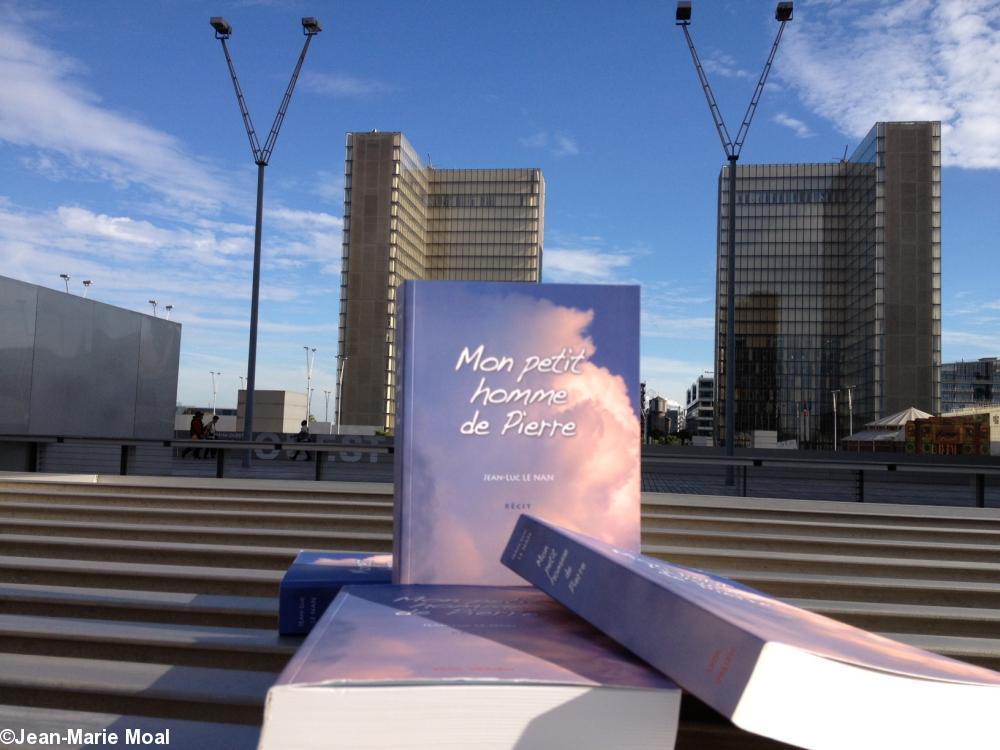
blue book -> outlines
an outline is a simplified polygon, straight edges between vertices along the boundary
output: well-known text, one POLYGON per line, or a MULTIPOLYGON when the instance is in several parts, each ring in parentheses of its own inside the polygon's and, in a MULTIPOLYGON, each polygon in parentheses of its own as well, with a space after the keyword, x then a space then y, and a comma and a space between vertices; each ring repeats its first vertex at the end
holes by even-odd
POLYGON ((529 748, 566 748, 604 750, 611 748, 673 748, 681 693, 677 686, 540 591, 527 587, 425 586, 345 586, 268 693, 260 749, 273 748, 529 748))
POLYGON ((744 729, 804 748, 997 748, 997 711, 1000 707, 1000 674, 921 650, 796 607, 722 577, 647 557, 525 515, 520 518, 503 556, 503 563, 562 603, 744 729))
POLYGON ((391 579, 392 556, 387 554, 345 553, 314 551, 300 551, 281 581, 279 593, 279 634, 284 635, 303 635, 309 632, 344 585, 364 583, 388 584, 391 579))
POLYGON ((394 582, 409 584, 520 585, 521 581, 498 561, 519 513, 527 511, 618 545, 637 548, 640 540, 639 289, 635 286, 409 281, 403 285, 397 334, 401 355, 397 377, 394 582))

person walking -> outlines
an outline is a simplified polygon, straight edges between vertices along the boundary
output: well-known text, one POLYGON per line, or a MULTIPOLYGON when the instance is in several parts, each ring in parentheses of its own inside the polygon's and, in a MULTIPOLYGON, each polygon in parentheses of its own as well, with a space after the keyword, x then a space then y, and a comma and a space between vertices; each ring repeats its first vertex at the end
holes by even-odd
MULTIPOLYGON (((204 437, 204 432, 205 428, 202 418, 204 414, 202 411, 196 411, 193 416, 190 423, 189 434, 191 440, 202 440, 204 437)), ((181 458, 184 458, 191 451, 194 459, 199 459, 201 456, 201 449, 193 446, 187 446, 181 453, 181 458)))
MULTIPOLYGON (((310 442, 310 436, 308 423, 305 419, 301 423, 300 429, 295 439, 297 443, 306 443, 310 442)), ((297 460, 297 457, 300 452, 305 456, 306 461, 312 460, 310 455, 307 451, 295 449, 297 450, 290 456, 291 460, 297 460)))
MULTIPOLYGON (((213 415, 211 420, 206 426, 205 424, 203 439, 208 440, 216 440, 217 436, 216 432, 218 423, 220 419, 218 415, 213 415)), ((205 458, 215 458, 217 454, 217 450, 213 448, 205 448, 205 458)))

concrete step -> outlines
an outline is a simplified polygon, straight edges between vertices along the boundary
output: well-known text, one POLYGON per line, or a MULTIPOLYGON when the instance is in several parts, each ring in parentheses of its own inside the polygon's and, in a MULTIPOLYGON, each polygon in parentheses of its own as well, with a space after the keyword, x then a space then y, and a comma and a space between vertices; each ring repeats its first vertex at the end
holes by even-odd
POLYGON ((283 529, 216 527, 203 527, 181 524, 127 523, 4 518, 1 528, 7 534, 62 536, 86 539, 112 539, 142 541, 184 542, 243 546, 282 547, 304 549, 345 551, 351 549, 362 551, 391 551, 391 534, 327 530, 283 529))
POLYGON ((239 627, 273 630, 277 627, 277 600, 269 597, 231 596, 200 594, 29 584, 0 583, 0 614, 10 614, 87 619, 104 619, 227 627, 239 622, 239 627))
POLYGON ((127 589, 241 596, 277 597, 282 571, 224 568, 94 561, 56 560, 26 557, 0 556, 0 583, 10 583, 119 589, 127 589))
POLYGON ((188 495, 194 497, 232 496, 245 498, 292 499, 324 498, 334 496, 357 496, 375 500, 392 500, 393 483, 333 481, 318 482, 305 480, 231 479, 217 479, 213 477, 151 476, 130 476, 79 474, 64 475, 44 473, 0 472, 0 489, 44 488, 49 493, 66 492, 70 494, 89 492, 102 496, 117 494, 153 494, 188 495))
POLYGON ((883 633, 886 637, 899 641, 958 660, 979 665, 995 671, 1000 670, 1000 638, 972 637, 958 637, 930 634, 894 633, 883 633))
POLYGON ((750 550, 727 550, 674 545, 643 545, 643 553, 678 564, 713 571, 736 568, 761 572, 846 575, 858 578, 876 576, 883 578, 919 579, 1000 585, 1000 562, 991 563, 877 556, 868 556, 848 554, 821 554, 769 552, 750 550))
POLYGON ((234 510, 207 510, 117 507, 97 503, 89 505, 58 504, 46 502, 10 502, 0 507, 3 517, 33 519, 105 521, 119 523, 162 523, 172 525, 188 523, 192 525, 290 529, 312 529, 375 532, 392 532, 392 518, 386 515, 346 514, 335 515, 307 513, 249 512, 234 510))
MULTIPOLYGON (((171 542, 130 541, 115 539, 92 539, 58 536, 41 536, 22 534, 0 534, 0 549, 11 556, 135 563, 156 559, 158 564, 286 571, 299 552, 299 547, 278 548, 171 542)), ((352 546, 366 546, 373 535, 357 535, 352 546)), ((383 536, 380 541, 391 542, 391 537, 383 536)))
POLYGON ((814 521, 823 522, 878 523, 888 525, 935 527, 941 525, 957 528, 968 528, 993 531, 1000 530, 1000 508, 988 508, 824 501, 771 498, 748 498, 669 494, 643 493, 642 499, 644 516, 657 511, 691 515, 724 515, 743 514, 756 519, 814 521))
POLYGON ((0 652, 10 654, 33 654, 50 656, 85 657, 112 661, 139 662, 279 672, 301 643, 302 638, 282 638, 273 630, 261 630, 239 627, 222 627, 152 623, 124 622, 101 619, 58 618, 27 615, 0 615, 0 652))
POLYGON ((715 573, 729 577, 777 597, 787 599, 817 599, 834 601, 875 602, 921 605, 935 605, 981 609, 1000 609, 1000 585, 993 583, 894 578, 874 576, 861 576, 788 572, 776 573, 734 568, 716 568, 715 573))
MULTIPOLYGON (((21 706, 0 706, 0 727, 10 728, 17 732, 54 733, 67 738, 67 732, 79 730, 96 735, 106 732, 109 737, 113 733, 117 735, 116 745, 124 747, 130 740, 126 732, 155 733, 169 731, 169 746, 179 750, 206 748, 213 750, 255 750, 259 739, 259 729, 248 725, 190 721, 113 713, 101 713, 21 706)), ((94 745, 61 743, 59 747, 69 750, 90 747, 94 745)))
POLYGON ((51 493, 44 488, 0 489, 0 508, 9 503, 29 503, 48 502, 60 505, 95 505, 125 507, 178 509, 212 509, 256 512, 260 511, 329 514, 365 514, 392 518, 392 499, 372 499, 365 495, 332 494, 328 497, 306 498, 285 498, 247 497, 227 495, 205 495, 145 493, 136 494, 126 493, 101 494, 94 492, 68 492, 51 493))
MULTIPOLYGON (((276 677, 275 673, 235 669, 218 669, 58 656, 0 653, 0 704, 10 707, 23 706, 74 711, 126 714, 216 723, 220 722, 258 726, 262 719, 262 705, 267 690, 276 677)), ((192 747, 212 747, 208 745, 196 745, 192 747)))
POLYGON ((786 533, 767 533, 756 529, 751 532, 681 529, 673 529, 643 525, 642 543, 651 547, 675 545, 687 547, 714 548, 731 552, 742 550, 773 551, 791 553, 833 554, 857 556, 978 562, 1000 562, 1000 544, 936 543, 925 541, 901 541, 889 539, 857 539, 839 536, 806 535, 786 533))
POLYGON ((643 530, 672 529, 694 529, 708 531, 739 531, 748 534, 761 533, 787 533, 795 535, 833 536, 862 539, 887 539, 916 542, 990 544, 1000 547, 1000 530, 984 530, 976 528, 949 526, 946 519, 942 519, 940 525, 926 526, 912 526, 874 522, 866 523, 853 523, 841 521, 823 521, 763 519, 754 517, 752 513, 738 513, 734 511, 728 515, 677 513, 661 510, 648 510, 642 516, 643 530))
POLYGON ((1000 609, 990 609, 876 602, 838 601, 816 599, 788 599, 790 603, 869 631, 951 636, 956 637, 978 637, 985 633, 1000 633, 1000 609))

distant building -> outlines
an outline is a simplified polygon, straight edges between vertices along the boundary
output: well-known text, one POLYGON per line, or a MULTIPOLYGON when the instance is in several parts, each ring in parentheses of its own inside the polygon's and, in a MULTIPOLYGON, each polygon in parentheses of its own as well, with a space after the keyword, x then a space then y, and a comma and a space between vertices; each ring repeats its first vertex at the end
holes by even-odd
POLYGON ((344 223, 338 355, 343 369, 341 402, 336 409, 342 423, 393 429, 395 416, 395 318, 398 285, 406 279, 446 279, 533 282, 541 281, 544 225, 544 180, 540 169, 439 169, 425 164, 400 132, 348 133, 346 150, 344 223))
POLYGON ((713 445, 713 430, 715 393, 714 376, 708 372, 698 377, 686 393, 685 416, 685 428, 692 438, 693 443, 697 445, 713 445))
POLYGON ((649 437, 660 436, 665 436, 670 433, 667 412, 668 404, 667 400, 659 396, 650 397, 646 416, 647 422, 646 433, 649 437))
MULTIPOLYGON (((257 433, 264 432, 292 434, 299 432, 301 422, 307 418, 307 399, 305 393, 279 390, 254 390, 253 431, 257 433)), ((235 421, 235 430, 242 434, 244 426, 246 403, 246 390, 241 388, 238 392, 237 414, 235 421)))
POLYGON ((941 412, 945 413, 977 406, 993 404, 1000 405, 1000 360, 994 356, 970 362, 961 361, 941 364, 941 412))
MULTIPOLYGON (((737 167, 736 223, 735 418, 737 441, 746 445, 755 430, 775 431, 779 442, 795 438, 806 445, 832 447, 834 428, 832 391, 839 391, 839 423, 848 419, 847 389, 851 387, 854 422, 863 424, 912 405, 932 413, 940 410, 941 299, 941 213, 940 122, 881 122, 876 124, 848 160, 833 163, 749 165, 737 167)), ((724 434, 726 320, 728 220, 728 166, 720 173, 718 207, 718 263, 716 313, 716 433, 720 441, 724 434)))

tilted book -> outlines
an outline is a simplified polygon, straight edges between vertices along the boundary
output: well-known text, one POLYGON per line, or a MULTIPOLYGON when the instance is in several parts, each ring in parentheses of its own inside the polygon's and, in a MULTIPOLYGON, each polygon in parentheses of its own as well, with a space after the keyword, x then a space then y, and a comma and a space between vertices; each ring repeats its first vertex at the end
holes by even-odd
POLYGON ((491 748, 565 748, 603 750, 610 748, 673 748, 681 694, 674 683, 627 652, 540 591, 527 587, 415 586, 345 586, 268 693, 260 750, 283 748, 491 748))
POLYGON ((920 650, 796 607, 722 577, 668 563, 579 534, 529 516, 521 517, 504 553, 503 563, 543 590, 744 729, 804 748, 830 749, 941 748, 997 748, 997 711, 1000 707, 1000 673, 920 650))
POLYGON ((398 332, 402 345, 397 384, 394 581, 398 583, 516 585, 523 583, 498 561, 520 511, 529 512, 622 546, 637 547, 640 539, 639 290, 634 286, 409 281, 404 284, 398 332))
POLYGON ((391 582, 392 556, 387 554, 374 554, 354 552, 344 553, 303 550, 299 553, 282 578, 279 590, 279 634, 284 635, 303 635, 309 632, 344 585, 367 583, 385 584, 391 582))

